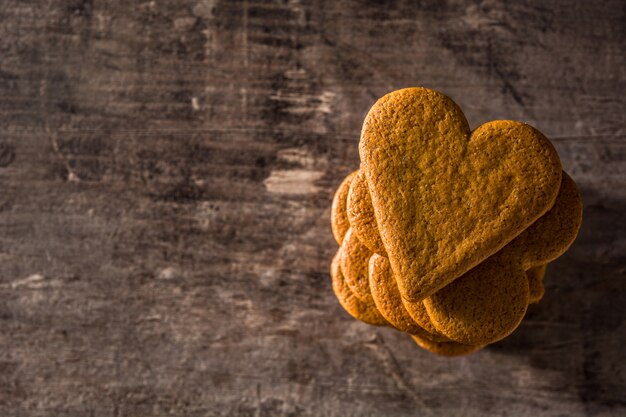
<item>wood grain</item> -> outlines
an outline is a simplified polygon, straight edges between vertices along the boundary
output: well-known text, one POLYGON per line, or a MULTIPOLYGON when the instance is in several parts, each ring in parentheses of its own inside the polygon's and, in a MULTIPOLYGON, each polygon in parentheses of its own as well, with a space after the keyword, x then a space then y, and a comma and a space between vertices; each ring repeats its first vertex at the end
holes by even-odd
POLYGON ((617 416, 626 414, 626 142, 624 127, 625 65, 624 5, 621 1, 588 2, 490 1, 232 1, 4 0, 0 9, 0 395, 0 416, 403 416, 414 415, 617 416), (491 119, 515 119, 531 123, 553 140, 567 170, 582 188, 585 210, 581 235, 569 252, 547 269, 545 300, 531 307, 523 324, 512 337, 470 357, 452 360, 432 357, 399 332, 362 325, 343 312, 332 294, 328 271, 335 244, 330 232, 329 209, 333 190, 358 163, 357 145, 362 119, 376 98, 391 90, 416 84, 442 90, 460 104, 473 127, 491 119))

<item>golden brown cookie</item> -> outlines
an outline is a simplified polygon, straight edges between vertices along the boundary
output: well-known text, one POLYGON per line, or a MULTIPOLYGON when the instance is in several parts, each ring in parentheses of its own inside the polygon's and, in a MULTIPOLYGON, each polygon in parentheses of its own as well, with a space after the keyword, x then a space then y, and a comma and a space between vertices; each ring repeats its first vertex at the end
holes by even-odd
POLYGON ((526 229, 503 249, 501 256, 516 260, 520 263, 521 267, 525 270, 551 262, 560 256, 569 248, 576 238, 582 222, 582 200, 576 184, 569 175, 563 172, 559 194, 553 207, 543 216, 526 229))
POLYGON ((452 340, 469 345, 484 345, 497 341, 511 333, 520 323, 527 309, 529 298, 529 290, 528 281, 523 270, 514 268, 497 257, 492 257, 477 266, 450 284, 424 300, 424 304, 435 328, 452 340))
POLYGON ((447 341, 451 340, 440 332, 433 324, 427 312, 423 301, 412 302, 402 298, 403 305, 408 313, 418 325, 426 330, 431 335, 430 339, 437 342, 447 341))
POLYGON ((518 326, 524 315, 530 299, 529 286, 525 270, 551 261, 562 254, 574 240, 582 222, 582 203, 576 185, 568 175, 563 173, 559 194, 553 207, 500 251, 439 291, 424 300, 424 304, 434 326, 442 333, 451 339, 466 344, 475 345, 492 343, 508 335, 518 326))
POLYGON ((373 252, 385 256, 387 255, 376 225, 376 221, 366 180, 363 171, 358 171, 351 182, 348 194, 346 207, 349 223, 361 242, 373 252))
POLYGON ((543 295, 543 277, 546 264, 562 254, 574 240, 582 220, 582 203, 574 182, 563 172, 556 151, 541 133, 522 123, 502 120, 487 123, 471 132, 461 110, 445 95, 423 88, 410 88, 389 93, 375 104, 366 117, 359 146, 361 169, 344 180, 333 199, 332 220, 333 233, 341 247, 332 264, 333 288, 343 307, 357 319, 380 325, 386 324, 413 335, 417 344, 435 353, 451 356, 470 353, 509 334, 520 324, 529 303, 539 301, 543 295))
POLYGON ((543 297, 545 292, 543 281, 547 265, 546 264, 531 268, 525 272, 529 283, 529 303, 532 304, 538 303, 543 297))
POLYGON ((372 297, 376 306, 379 311, 392 326, 401 331, 424 338, 437 338, 437 335, 431 335, 416 323, 408 313, 404 307, 392 272, 387 258, 377 254, 373 254, 369 261, 369 280, 372 297))
POLYGON ((561 165, 557 154, 550 142, 538 131, 526 124, 503 120, 486 123, 470 133, 468 123, 458 106, 445 95, 423 88, 408 88, 390 93, 378 100, 368 113, 363 126, 359 148, 361 167, 366 177, 378 228, 402 296, 412 301, 419 301, 445 286, 496 252, 546 212, 554 203, 561 181, 561 165))
POLYGON ((368 273, 368 262, 372 253, 358 238, 351 227, 345 235, 341 246, 340 267, 346 283, 354 294, 356 296, 363 301, 367 301, 371 298, 368 273))
POLYGON ((340 253, 342 249, 340 248, 338 252, 333 259, 331 266, 332 287, 337 299, 341 305, 352 317, 369 324, 382 326, 389 324, 379 312, 373 302, 366 302, 362 301, 355 296, 345 282, 339 264, 340 253))
POLYGON ((416 335, 411 335, 412 338, 416 344, 429 351, 436 354, 449 357, 466 355, 480 350, 483 346, 471 346, 452 341, 447 341, 439 342, 420 337, 416 335))
POLYGON ((333 235, 337 243, 341 245, 344 237, 350 226, 346 211, 347 198, 351 182, 358 171, 355 171, 348 175, 342 182, 335 193, 332 204, 331 211, 331 226, 333 235))

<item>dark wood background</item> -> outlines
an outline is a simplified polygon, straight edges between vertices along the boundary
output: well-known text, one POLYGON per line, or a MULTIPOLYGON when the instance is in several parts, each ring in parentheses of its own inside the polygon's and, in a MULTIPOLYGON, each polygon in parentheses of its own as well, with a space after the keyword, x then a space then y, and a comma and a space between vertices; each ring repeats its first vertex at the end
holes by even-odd
POLYGON ((625 7, 623 1, 354 1, 0 0, 0 416, 487 416, 626 416, 626 256, 625 7), (336 247, 329 229, 329 208, 334 187, 358 164, 357 142, 363 117, 376 98, 393 89, 418 85, 438 89, 459 102, 472 126, 505 117, 531 123, 553 139, 566 169, 580 185, 585 204, 584 223, 579 238, 568 253, 548 268, 544 301, 532 307, 515 335, 472 356, 458 359, 437 358, 419 349, 405 334, 360 324, 344 313, 332 294, 328 268, 336 247))

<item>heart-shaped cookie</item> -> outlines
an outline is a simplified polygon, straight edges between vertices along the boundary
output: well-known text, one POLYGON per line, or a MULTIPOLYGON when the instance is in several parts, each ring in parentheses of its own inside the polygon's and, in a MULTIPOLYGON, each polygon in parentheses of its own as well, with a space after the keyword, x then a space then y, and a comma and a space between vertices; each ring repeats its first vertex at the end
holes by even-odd
POLYGON ((341 271, 347 284, 354 295, 364 301, 371 299, 368 274, 368 261, 372 253, 357 237, 351 227, 346 234, 342 243, 340 256, 339 260, 341 271))
POLYGON ((384 317, 380 314, 370 297, 370 301, 363 301, 356 297, 345 282, 339 263, 339 259, 341 254, 341 247, 333 259, 331 265, 331 271, 332 287, 336 297, 343 308, 347 312, 353 317, 368 324, 383 326, 388 324, 384 317))
POLYGON ((337 243, 341 245, 345 235, 350 227, 346 207, 348 193, 352 182, 358 171, 354 171, 347 176, 342 182, 335 193, 332 203, 331 212, 331 227, 333 235, 337 243))
POLYGON ((404 306, 394 278, 387 258, 377 254, 373 254, 369 261, 369 280, 372 297, 376 306, 379 311, 392 326, 401 331, 424 338, 438 342, 449 341, 449 339, 438 335, 430 333, 416 323, 407 311, 404 306))
POLYGON ((377 227, 375 215, 372 205, 368 187, 363 171, 358 171, 352 180, 349 189, 346 206, 347 215, 350 226, 358 236, 359 240, 373 252, 381 255, 386 256, 386 252, 377 227))
POLYGON ((525 124, 512 121, 496 121, 487 123, 470 132, 468 124, 460 109, 452 100, 440 93, 424 88, 409 88, 390 93, 378 100, 369 112, 364 122, 359 145, 361 168, 365 173, 379 231, 402 296, 412 301, 419 301, 439 290, 500 249, 547 211, 554 203, 561 181, 561 164, 555 149, 540 132, 525 124))
POLYGON ((529 280, 525 271, 544 265, 562 255, 574 241, 582 221, 582 202, 575 183, 567 174, 563 173, 559 194, 553 207, 544 215, 498 252, 447 286, 425 299, 424 304, 434 326, 443 334, 453 340, 470 345, 492 343, 510 334, 520 323, 531 300, 529 280))
POLYGON ((546 270, 547 264, 545 264, 540 266, 534 267, 526 271, 526 275, 528 280, 529 286, 529 303, 534 304, 538 303, 544 296, 545 290, 543 282, 543 278, 546 270))

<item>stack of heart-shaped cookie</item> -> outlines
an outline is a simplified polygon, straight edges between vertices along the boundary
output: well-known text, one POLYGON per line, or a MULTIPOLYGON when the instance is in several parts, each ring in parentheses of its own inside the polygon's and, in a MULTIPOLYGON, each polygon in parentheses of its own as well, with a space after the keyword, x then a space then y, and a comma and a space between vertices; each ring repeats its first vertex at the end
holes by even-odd
POLYGON ((417 344, 434 353, 451 356, 470 353, 507 336, 519 325, 530 303, 537 303, 543 296, 543 277, 547 263, 562 255, 576 237, 582 218, 582 203, 575 183, 562 169, 558 155, 552 145, 539 131, 523 123, 502 120, 486 123, 472 131, 459 107, 447 96, 425 88, 409 88, 390 93, 378 100, 366 116, 359 145, 361 168, 347 176, 336 192, 332 208, 332 231, 340 247, 330 266, 334 291, 343 308, 354 317, 369 324, 390 326, 411 335, 417 344))

